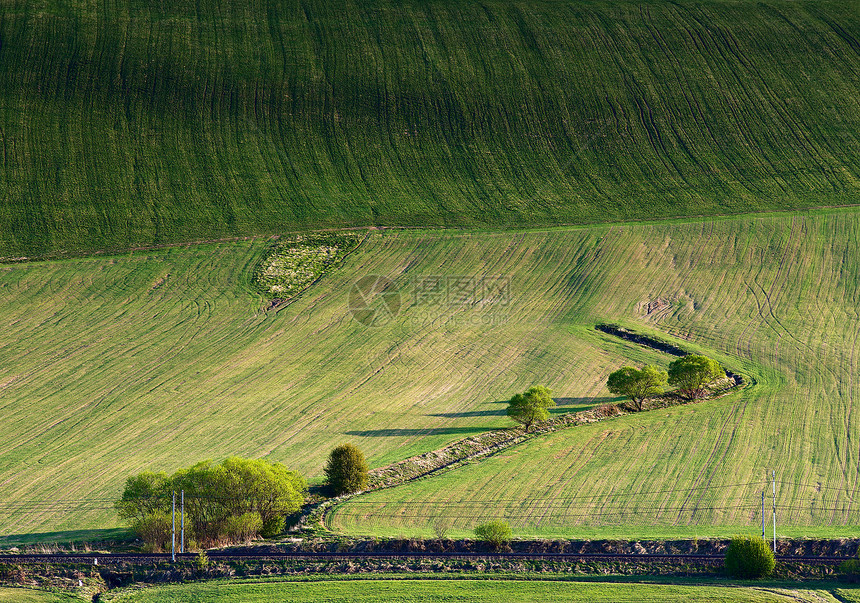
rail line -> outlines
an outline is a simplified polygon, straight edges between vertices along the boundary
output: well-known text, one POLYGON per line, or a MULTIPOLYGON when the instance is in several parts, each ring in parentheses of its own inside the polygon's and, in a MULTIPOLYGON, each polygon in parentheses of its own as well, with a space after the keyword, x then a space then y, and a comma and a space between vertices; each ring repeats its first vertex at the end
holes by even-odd
MULTIPOLYGON (((673 554, 629 554, 535 553, 449 552, 306 552, 301 551, 274 553, 222 553, 211 551, 206 553, 210 560, 227 561, 256 561, 321 560, 338 561, 342 560, 431 559, 484 559, 507 560, 546 560, 570 562, 586 562, 590 561, 619 562, 697 563, 707 565, 722 564, 725 558, 721 555, 673 554)), ((148 564, 171 562, 172 554, 118 553, 107 554, 87 553, 83 554, 40 554, 0 555, 0 564, 69 564, 112 565, 126 563, 148 564)), ((829 556, 776 556, 777 562, 792 562, 822 565, 836 564, 853 557, 829 556)), ((192 561, 198 558, 196 553, 176 553, 176 561, 192 561)))

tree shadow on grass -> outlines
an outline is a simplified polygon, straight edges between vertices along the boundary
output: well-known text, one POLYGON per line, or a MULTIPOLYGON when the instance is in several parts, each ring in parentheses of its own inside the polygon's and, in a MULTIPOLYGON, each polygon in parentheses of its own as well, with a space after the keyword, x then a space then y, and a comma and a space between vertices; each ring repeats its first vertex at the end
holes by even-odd
POLYGON ((478 417, 493 416, 506 416, 506 409, 495 409, 493 410, 484 410, 460 412, 442 413, 429 414, 424 416, 447 418, 478 417))
POLYGON ((34 544, 49 544, 94 543, 108 541, 131 541, 134 537, 128 529, 122 528, 113 528, 111 529, 91 529, 35 533, 13 534, 0 536, 0 546, 10 546, 34 544))
POLYGON ((448 428, 427 428, 423 429, 417 428, 413 429, 397 428, 372 430, 356 430, 344 432, 347 435, 366 437, 387 437, 410 436, 423 435, 421 436, 444 435, 467 435, 489 431, 495 428, 491 427, 452 427, 448 428))
MULTIPOLYGON (((554 399, 557 405, 549 409, 551 414, 560 414, 585 410, 604 404, 616 402, 620 398, 612 397, 560 397, 554 399)), ((506 408, 496 408, 489 410, 481 410, 458 412, 429 414, 428 416, 444 418, 460 418, 477 417, 506 416, 507 412, 506 408)), ((510 400, 501 400, 488 403, 494 405, 507 405, 510 400)))

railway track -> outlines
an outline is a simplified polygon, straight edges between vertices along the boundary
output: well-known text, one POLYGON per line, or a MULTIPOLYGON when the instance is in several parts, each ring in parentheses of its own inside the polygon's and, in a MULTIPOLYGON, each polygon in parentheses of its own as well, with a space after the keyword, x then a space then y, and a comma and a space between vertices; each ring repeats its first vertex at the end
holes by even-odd
MULTIPOLYGON (((211 551, 206 553, 210 560, 229 561, 281 561, 294 560, 337 561, 379 559, 476 559, 499 560, 547 560, 569 562, 622 562, 695 563, 707 565, 723 564, 724 556, 685 554, 589 554, 567 553, 486 553, 464 552, 307 552, 257 553, 224 553, 211 551)), ((148 564, 171 562, 172 554, 148 554, 118 553, 107 554, 87 553, 83 554, 42 554, 0 555, 0 563, 13 564, 69 564, 112 565, 126 563, 148 564)), ((849 559, 849 557, 819 556, 776 556, 777 562, 795 562, 820 565, 832 565, 849 559)), ((194 561, 197 557, 196 553, 176 554, 176 561, 194 561)))

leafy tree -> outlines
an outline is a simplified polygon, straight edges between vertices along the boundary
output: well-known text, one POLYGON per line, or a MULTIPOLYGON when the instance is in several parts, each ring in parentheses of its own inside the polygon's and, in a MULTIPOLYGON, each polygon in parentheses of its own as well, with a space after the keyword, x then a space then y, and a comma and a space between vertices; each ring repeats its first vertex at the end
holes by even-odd
POLYGON ((169 477, 163 472, 156 473, 149 471, 145 471, 137 475, 127 478, 124 490, 121 499, 113 503, 121 519, 140 521, 151 514, 165 509, 165 501, 170 495, 169 477))
POLYGON ((639 411, 643 411, 643 404, 652 397, 662 394, 668 378, 667 372, 652 365, 646 365, 640 370, 633 367, 626 366, 608 375, 607 387, 611 393, 628 397, 636 406, 639 411))
POLYGON ((221 477, 221 485, 227 494, 227 504, 233 517, 248 513, 257 513, 262 521, 261 534, 267 537, 275 536, 283 530, 284 517, 298 510, 303 503, 307 484, 300 474, 289 470, 281 463, 273 463, 260 459, 248 459, 237 457, 228 457, 221 465, 224 471, 221 477))
POLYGON ((717 361, 701 355, 689 355, 676 360, 669 365, 668 376, 668 383, 677 387, 680 394, 691 401, 704 397, 706 393, 706 386, 720 378, 725 377, 725 371, 717 361))
POLYGON ((726 572, 733 577, 745 579, 755 579, 765 577, 771 574, 775 567, 775 560, 773 552, 765 541, 759 536, 737 536, 732 539, 726 551, 725 560, 726 572))
POLYGON ((512 536, 512 532, 508 523, 500 520, 496 520, 477 526, 474 531, 477 538, 490 544, 495 550, 499 550, 510 542, 512 536))
POLYGON ((543 386, 539 385, 531 387, 526 393, 514 395, 510 401, 507 410, 507 415, 516 422, 524 425, 527 432, 535 422, 544 421, 549 418, 548 408, 556 405, 551 396, 551 390, 543 386))
POLYGON ((347 443, 334 448, 330 454, 324 470, 329 488, 334 496, 338 496, 362 490, 367 487, 368 475, 368 466, 362 451, 355 446, 347 443))
POLYGON ((246 539, 258 534, 275 535, 282 530, 285 516, 296 512, 303 503, 307 487, 304 478, 280 464, 260 460, 231 457, 218 464, 204 461, 176 472, 170 477, 163 473, 145 472, 128 478, 122 497, 114 504, 121 518, 131 520, 133 529, 151 546, 159 547, 165 519, 170 520, 172 493, 185 492, 186 534, 208 544, 221 540, 246 539))

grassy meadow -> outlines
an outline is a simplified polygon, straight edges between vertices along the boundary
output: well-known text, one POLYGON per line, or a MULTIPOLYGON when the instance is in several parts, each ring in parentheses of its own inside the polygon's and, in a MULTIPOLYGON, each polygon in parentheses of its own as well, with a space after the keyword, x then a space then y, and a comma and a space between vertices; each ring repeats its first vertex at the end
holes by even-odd
MULTIPOLYGON (((373 580, 355 580, 338 581, 278 582, 211 582, 164 586, 109 594, 104 600, 117 603, 208 602, 247 602, 263 603, 287 600, 296 603, 324 601, 332 603, 345 602, 376 603, 399 602, 408 603, 431 602, 485 602, 506 601, 568 603, 619 602, 752 603, 775 603, 795 601, 835 601, 827 590, 819 590, 728 585, 683 585, 628 583, 603 583, 550 580, 373 580)), ((840 594, 851 596, 852 589, 843 589, 840 594)))
POLYGON ((80 602, 82 599, 71 594, 67 594, 43 591, 26 588, 12 588, 0 587, 0 603, 67 603, 80 602))
POLYGON ((173 0, 158 3, 136 0, 0 0, 0 259, 284 232, 290 229, 383 225, 422 226, 513 226, 603 222, 660 217, 729 214, 860 202, 860 44, 860 16, 851 2, 812 0, 636 2, 620 0, 530 2, 446 0, 411 1, 173 0))
MULTIPOLYGON (((765 470, 777 470, 778 535, 855 536, 860 520, 855 497, 860 484, 855 401, 857 396, 858 283, 858 213, 843 212, 643 226, 624 226, 531 237, 571 236, 570 244, 556 247, 580 252, 579 262, 559 258, 544 265, 566 265, 565 296, 547 322, 586 344, 619 354, 632 347, 594 334, 588 328, 599 320, 613 320, 672 336, 689 349, 710 354, 747 376, 749 387, 725 398, 642 414, 554 433, 446 475, 363 496, 341 505, 331 518, 332 528, 360 534, 397 535, 432 535, 439 518, 451 535, 466 534, 479 522, 499 518, 510 521, 516 536, 728 536, 741 530, 755 534, 761 520, 761 490, 771 493, 765 470)), ((550 385, 562 396, 576 396, 578 385, 600 380, 587 368, 568 358, 550 385)), ((522 262, 522 274, 536 274, 540 269, 522 262)), ((546 351, 549 367, 555 347, 546 351)))
POLYGON ((725 398, 623 418, 548 435, 447 475, 356 498, 332 515, 333 528, 355 534, 430 535, 439 516, 451 533, 467 533, 481 520, 498 516, 510 520, 517 535, 573 535, 616 531, 707 536, 715 530, 756 530, 765 468, 777 469, 780 532, 851 536, 860 518, 854 499, 858 484, 857 385, 859 211, 839 211, 519 232, 376 232, 336 270, 279 312, 270 312, 249 281, 268 244, 264 241, 213 244, 115 256, 8 265, 0 268, 0 322, 8 329, 0 344, 0 484, 0 543, 35 533, 110 528, 119 525, 110 505, 127 475, 146 469, 171 471, 197 460, 235 454, 281 461, 317 480, 329 449, 345 440, 356 443, 376 467, 484 430, 506 426, 505 400, 537 382, 553 388, 562 413, 611 400, 604 386, 607 373, 629 362, 669 363, 668 357, 593 331, 596 322, 611 321, 676 337, 692 350, 709 353, 748 377, 749 387, 725 398), (369 327, 350 316, 357 282, 371 274, 391 279, 383 304, 362 306, 382 318, 369 327))

